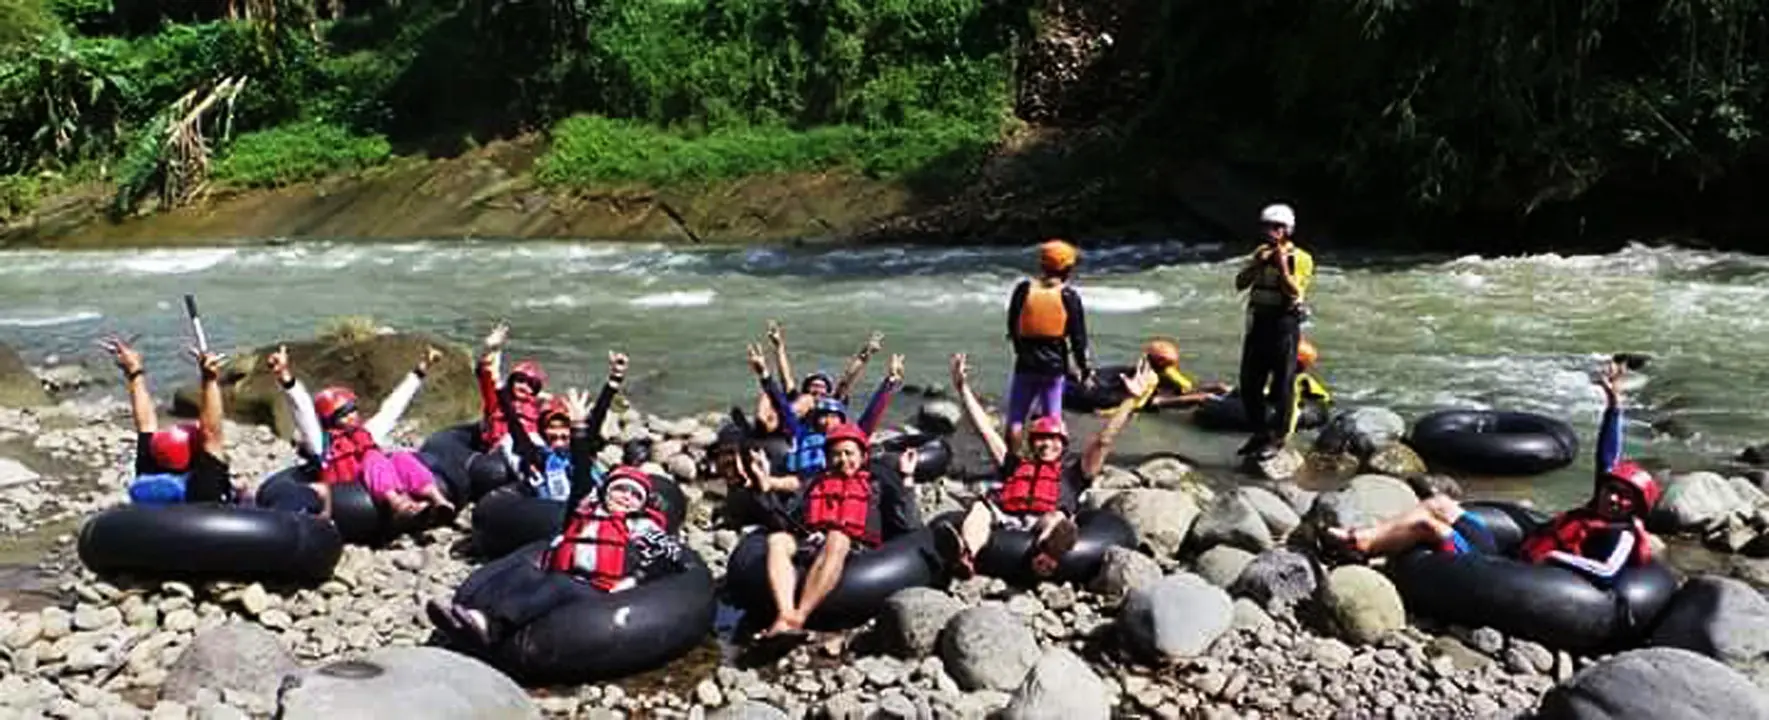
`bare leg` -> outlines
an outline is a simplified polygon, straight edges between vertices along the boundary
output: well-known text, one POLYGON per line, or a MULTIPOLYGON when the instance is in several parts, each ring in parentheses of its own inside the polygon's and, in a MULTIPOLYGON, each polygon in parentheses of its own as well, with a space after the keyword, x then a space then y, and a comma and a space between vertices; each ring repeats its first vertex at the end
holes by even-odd
POLYGON ((1059 565, 1061 558, 1069 552, 1076 543, 1078 530, 1072 521, 1063 513, 1058 510, 1041 515, 1035 526, 1037 551, 1032 560, 1034 573, 1044 576, 1052 575, 1059 565))
POLYGON ((852 542, 846 534, 839 532, 832 532, 827 535, 824 544, 808 571, 807 582, 798 604, 797 617, 798 627, 802 627, 806 619, 839 583, 852 542))
POLYGON ((803 621, 798 612, 795 600, 795 592, 798 579, 792 559, 798 548, 797 540, 790 533, 776 532, 767 537, 767 567, 769 584, 773 594, 777 610, 777 617, 774 623, 764 634, 772 634, 802 627, 803 621))
POLYGON ((1350 540, 1357 550, 1369 555, 1389 555, 1409 549, 1420 544, 1440 541, 1451 534, 1453 523, 1463 512, 1459 504, 1445 496, 1436 496, 1423 501, 1397 516, 1383 520, 1369 527, 1355 529, 1331 528, 1327 531, 1345 540, 1350 540))
POLYGON ((988 542, 992 534, 993 517, 991 511, 981 502, 975 502, 963 519, 961 527, 961 535, 967 548, 974 553, 981 550, 988 542))
POLYGON ((318 517, 322 519, 330 519, 333 510, 331 488, 328 484, 321 482, 310 483, 309 486, 318 497, 320 499, 322 508, 318 517))

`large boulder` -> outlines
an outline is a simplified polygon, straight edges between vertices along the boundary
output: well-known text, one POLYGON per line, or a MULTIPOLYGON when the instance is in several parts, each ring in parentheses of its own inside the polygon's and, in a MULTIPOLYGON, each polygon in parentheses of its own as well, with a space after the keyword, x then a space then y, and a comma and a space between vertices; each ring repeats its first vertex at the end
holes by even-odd
POLYGON ((0 407, 31 407, 49 404, 50 398, 44 389, 41 381, 21 357, 10 346, 0 343, 0 407))
POLYGON ((299 671, 299 665, 274 633, 257 624, 234 622, 199 632, 173 664, 160 688, 160 699, 190 704, 196 701, 201 690, 244 692, 265 696, 274 696, 285 676, 299 671))
POLYGON ((297 681, 280 695, 280 718, 424 718, 428 720, 491 720, 495 718, 541 718, 541 713, 521 686, 495 669, 475 659, 433 647, 387 647, 356 660, 333 663, 299 675, 297 681))
POLYGON ((1139 541, 1159 557, 1171 557, 1181 548, 1199 512, 1198 504, 1190 494, 1174 490, 1152 489, 1131 489, 1114 494, 1104 505, 1104 509, 1126 519, 1137 531, 1139 541))
POLYGON ((1761 686, 1769 687, 1769 612, 1769 599, 1745 583, 1724 577, 1703 576, 1692 579, 1678 591, 1651 637, 1651 644, 1694 651, 1721 661, 1747 674, 1761 686))
POLYGON ((1089 584, 1089 589, 1109 602, 1115 602, 1137 586, 1159 579, 1162 575, 1161 567, 1155 560, 1137 550, 1121 547, 1111 547, 1106 550, 1099 572, 1089 584))
POLYGON ((1322 604, 1338 630, 1346 639, 1360 643, 1374 643, 1389 633, 1399 630, 1406 625, 1406 614, 1402 600, 1397 590, 1390 580, 1378 571, 1362 565, 1347 565, 1335 569, 1328 575, 1321 594, 1322 604))
POLYGON ((1265 520, 1248 497, 1246 490, 1236 489, 1217 496, 1200 512, 1191 529, 1187 544, 1199 548, 1209 548, 1224 545, 1258 553, 1274 546, 1274 538, 1265 520))
POLYGON ((1376 407, 1360 407, 1341 412, 1334 416, 1317 436, 1313 448, 1315 452, 1326 454, 1350 454, 1362 459, 1370 457, 1373 453, 1397 442, 1405 435, 1407 428, 1405 420, 1392 410, 1376 407))
POLYGON ((1116 627, 1125 647, 1134 653, 1148 659, 1167 662, 1203 655, 1214 641, 1231 627, 1233 620, 1233 604, 1228 594, 1197 575, 1180 573, 1144 584, 1130 591, 1120 609, 1116 627))
MULTIPOLYGON (((366 414, 372 414, 386 395, 410 372, 428 345, 444 350, 443 358, 432 367, 405 418, 427 431, 479 417, 482 410, 469 351, 444 339, 418 333, 361 334, 335 332, 318 339, 286 342, 296 375, 313 394, 328 385, 348 386, 358 397, 358 407, 366 414)), ((272 426, 283 436, 293 430, 274 377, 262 362, 281 343, 272 343, 233 358, 223 378, 223 394, 228 415, 239 422, 272 426)), ((192 415, 197 407, 195 386, 180 388, 174 399, 174 414, 192 415)))
POLYGON ((1111 716, 1110 696, 1103 682, 1094 670, 1067 648, 1054 647, 1045 651, 1020 685, 1001 715, 1004 720, 1108 720, 1111 716))
POLYGON ((1293 604, 1314 596, 1321 581, 1321 573, 1316 564, 1307 556, 1288 548, 1277 548, 1260 554, 1247 564, 1228 589, 1235 596, 1249 598, 1262 605, 1273 603, 1293 604))
POLYGON ((1011 691, 1020 685, 1026 674, 1039 659, 1039 648, 1035 635, 1016 615, 997 602, 966 609, 954 616, 940 635, 939 643, 940 655, 952 677, 966 690, 1011 691))
POLYGON ((1663 496, 1650 514, 1649 521, 1654 530, 1676 532, 1697 532, 1720 526, 1731 514, 1750 511, 1749 498, 1741 497, 1736 488, 1724 477, 1714 472, 1701 471, 1674 475, 1667 485, 1663 496))
POLYGON ((1585 669, 1545 695, 1537 716, 1541 720, 1633 720, 1647 717, 1656 720, 1702 720, 1724 718, 1731 720, 1769 720, 1769 695, 1736 672, 1718 662, 1695 653, 1673 648, 1648 648, 1614 655, 1585 669))
POLYGON ((879 632, 893 652, 904 658, 920 658, 934 651, 940 635, 951 619, 965 608, 965 603, 939 589, 916 587, 898 591, 889 597, 879 618, 879 632))
POLYGON ((1366 527, 1410 509, 1419 501, 1414 492, 1404 481, 1383 475, 1366 474, 1354 477, 1342 489, 1322 493, 1316 498, 1291 539, 1292 544, 1302 547, 1312 547, 1317 541, 1318 534, 1331 527, 1366 527))

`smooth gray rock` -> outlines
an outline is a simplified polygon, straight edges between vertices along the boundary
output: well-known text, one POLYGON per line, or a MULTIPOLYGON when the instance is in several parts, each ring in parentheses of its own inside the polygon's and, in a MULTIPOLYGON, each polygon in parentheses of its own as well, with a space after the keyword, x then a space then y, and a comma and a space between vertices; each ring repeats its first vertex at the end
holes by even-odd
POLYGON ((281 718, 424 718, 428 720, 491 720, 495 718, 540 718, 542 714, 523 688, 495 669, 475 659, 433 647, 390 647, 377 650, 358 660, 330 664, 298 675, 298 683, 280 695, 281 718))
POLYGON ((1212 643, 1232 626, 1233 606, 1228 594, 1197 575, 1181 572, 1138 587, 1130 592, 1120 610, 1117 624, 1120 637, 1128 650, 1152 659, 1166 661, 1195 657, 1204 654, 1212 643))
POLYGON ((1728 720, 1769 720, 1769 696, 1740 674, 1714 660, 1692 652, 1671 648, 1648 648, 1615 655, 1586 668, 1544 696, 1538 715, 1539 720, 1706 720, 1724 718, 1728 720))
POLYGON ((1016 691, 1001 715, 1004 720, 1108 720, 1111 716, 1110 697, 1105 685, 1092 668, 1066 648, 1056 647, 1045 651, 1016 691))
POLYGON ((256 624, 234 622, 199 632, 173 664, 160 690, 160 698, 189 705, 197 704, 199 690, 208 689, 218 692, 232 690, 274 696, 285 676, 298 672, 301 668, 276 635, 256 624))

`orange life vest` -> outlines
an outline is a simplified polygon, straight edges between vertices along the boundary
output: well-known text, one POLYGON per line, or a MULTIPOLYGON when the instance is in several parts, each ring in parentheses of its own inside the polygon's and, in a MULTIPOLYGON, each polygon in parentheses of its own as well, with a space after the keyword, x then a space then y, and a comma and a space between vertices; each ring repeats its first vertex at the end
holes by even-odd
POLYGON ((827 471, 817 479, 807 493, 803 512, 805 528, 814 531, 840 531, 865 546, 876 546, 881 540, 879 525, 873 511, 872 484, 869 472, 862 470, 851 476, 843 476, 827 471))
POLYGON ((1064 285, 1049 286, 1037 281, 1030 281, 1017 321, 1017 335, 1023 339, 1061 339, 1066 336, 1067 324, 1067 314, 1063 299, 1064 285))
POLYGON ((1003 511, 1014 513, 1048 513, 1058 509, 1061 497, 1063 462, 1046 463, 1021 461, 997 492, 998 503, 1003 511))
POLYGON ((363 457, 369 452, 379 448, 371 433, 359 426, 345 428, 334 428, 327 431, 326 453, 319 470, 319 479, 326 484, 348 483, 360 480, 363 457))

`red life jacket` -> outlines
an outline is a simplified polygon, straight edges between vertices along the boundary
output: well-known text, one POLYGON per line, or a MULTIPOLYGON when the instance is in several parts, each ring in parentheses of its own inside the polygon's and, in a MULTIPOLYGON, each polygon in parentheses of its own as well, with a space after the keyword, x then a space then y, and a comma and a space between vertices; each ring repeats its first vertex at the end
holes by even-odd
POLYGON ((615 517, 598 510, 574 512, 561 535, 557 536, 543 559, 544 566, 550 571, 575 573, 587 579, 592 586, 607 592, 629 575, 628 557, 633 539, 633 522, 651 521, 661 528, 662 520, 649 510, 625 517, 615 517))
POLYGON ((1633 566, 1648 563, 1651 558, 1650 539, 1638 518, 1625 523, 1603 518, 1587 508, 1578 508, 1555 517, 1548 527, 1539 530, 1524 540, 1520 554, 1530 563, 1543 563, 1550 552, 1559 551, 1581 556, 1585 555, 1585 543, 1606 530, 1633 533, 1634 545, 1628 565, 1633 566))
MULTIPOLYGON (((500 407, 493 405, 486 414, 482 438, 488 447, 495 447, 509 431, 508 421, 504 417, 500 407)), ((520 426, 525 431, 531 433, 537 432, 539 427, 540 404, 537 398, 531 397, 527 399, 517 398, 513 399, 520 426)))
POLYGON ((360 480, 364 454, 379 448, 371 434, 360 426, 333 428, 327 431, 326 453, 319 470, 319 479, 326 484, 348 483, 360 480))
POLYGON ((1019 461, 1012 473, 997 491, 997 501, 1003 511, 1014 513, 1047 513, 1059 509, 1062 487, 1063 461, 1046 463, 1030 461, 1019 461))
POLYGON ((880 524, 872 500, 872 484, 869 472, 862 470, 851 476, 842 476, 828 470, 816 479, 806 495, 803 515, 806 528, 813 531, 840 531, 865 546, 876 546, 881 540, 880 524))

